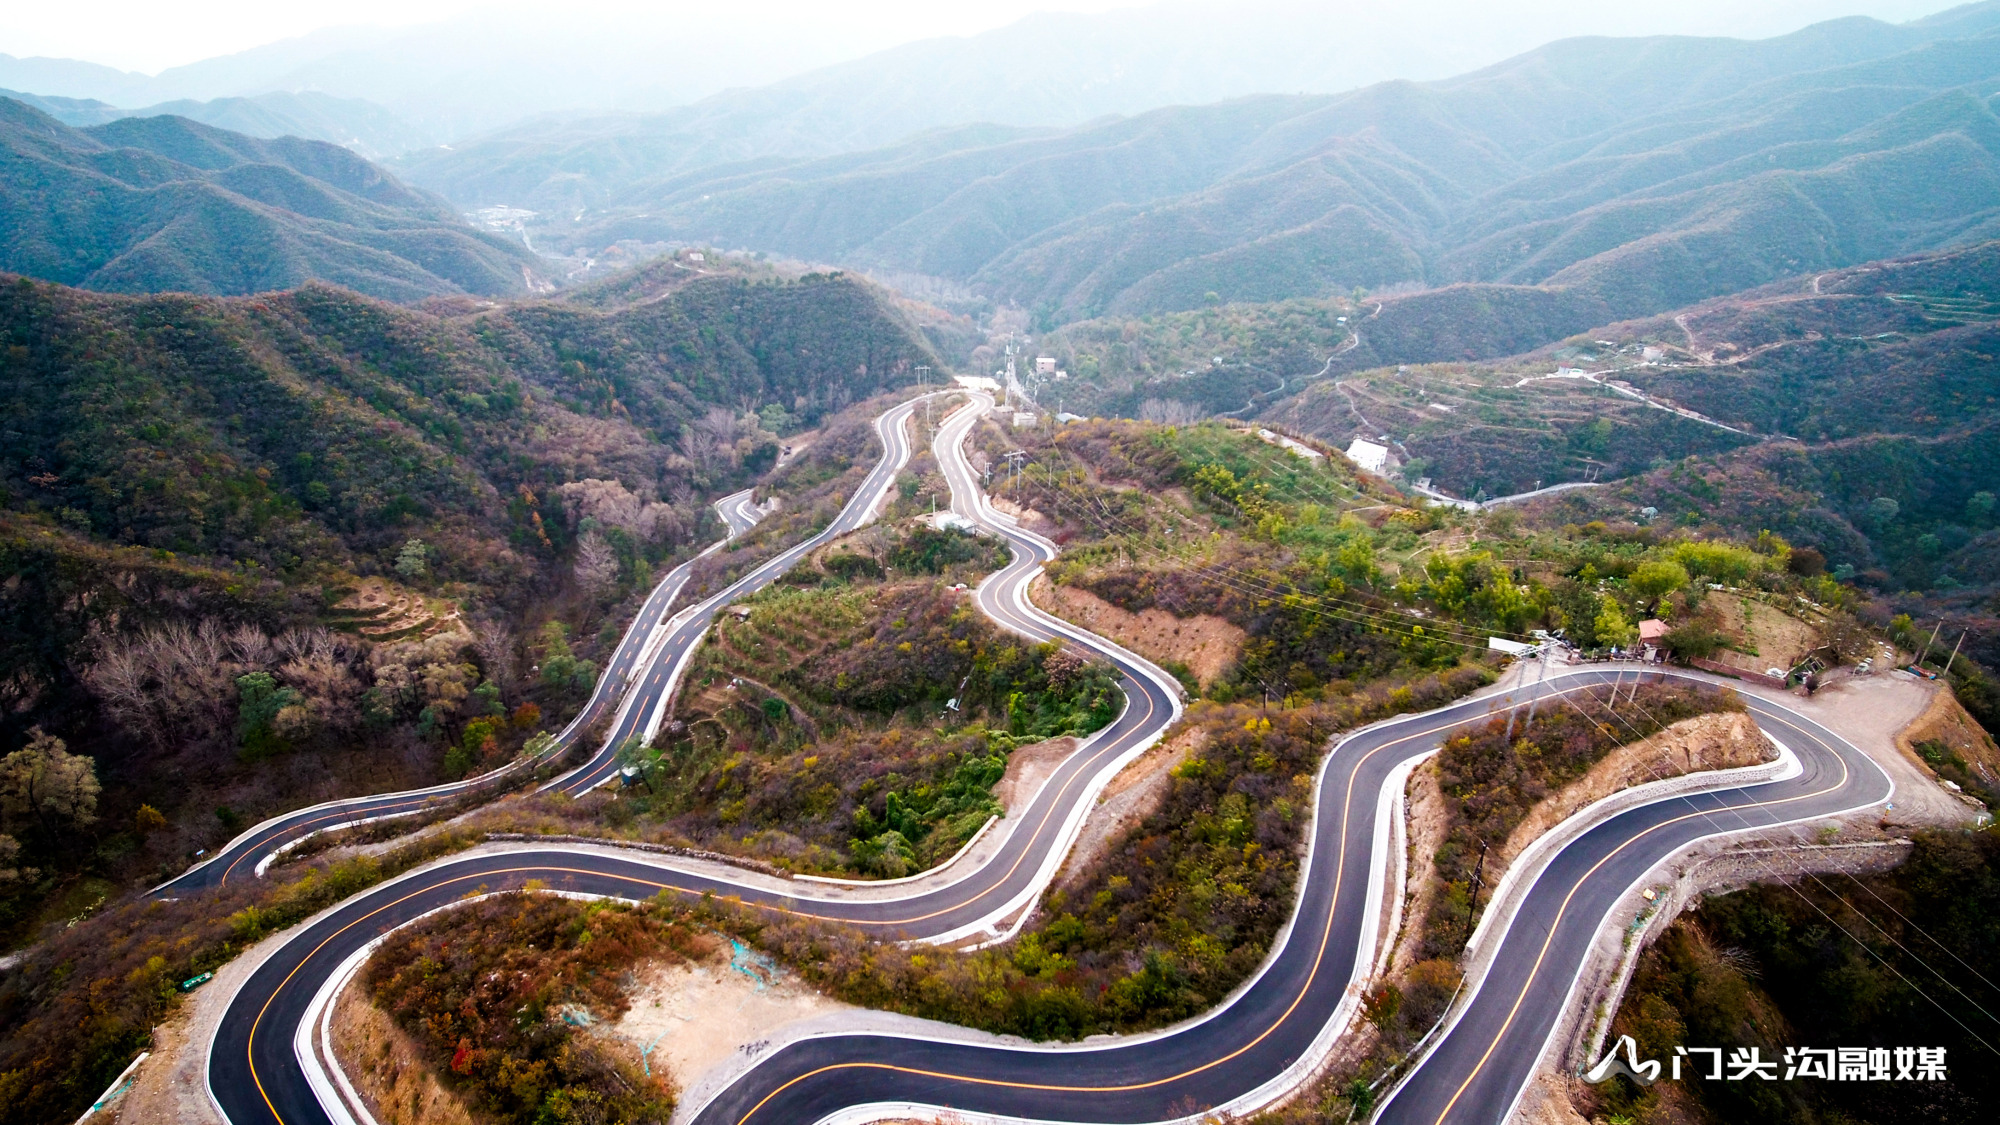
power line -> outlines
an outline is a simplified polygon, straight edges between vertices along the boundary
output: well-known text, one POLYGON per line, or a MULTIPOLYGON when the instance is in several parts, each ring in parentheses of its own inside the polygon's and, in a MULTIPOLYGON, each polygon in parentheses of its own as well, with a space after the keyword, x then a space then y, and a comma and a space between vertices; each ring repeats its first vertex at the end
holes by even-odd
MULTIPOLYGON (((1845 936, 1867 951, 1920 996, 1951 1018, 1972 1038, 1992 1052, 1995 1048, 1966 1025, 1934 998, 1928 995, 1885 958, 1865 943, 1856 938, 1794 885, 1785 882, 1766 860, 1757 858, 1752 860, 1757 863, 1773 876, 1773 881, 1787 886, 1845 936)), ((1938 969, 1909 949, 1827 884, 1815 873, 1800 865, 1796 869, 1797 873, 1811 879, 1825 891, 1872 927, 1892 944, 1949 987, 1977 1011, 1996 1023, 2000 1021, 1974 1001, 1938 969)), ((1636 693, 1643 671, 1635 670, 1635 677, 1633 698, 1628 702, 1651 722, 1657 731, 1667 729, 1644 706, 1636 702, 1636 693)), ((1738 805, 1725 805, 1721 807, 1734 814, 1744 830, 1753 831, 1777 827, 1773 825, 1753 825, 1738 805)), ((1682 795, 1679 799, 1698 815, 1720 828, 1713 811, 1703 810, 1695 806, 1691 795, 1682 795)), ((1610 704, 1602 704, 1611 716, 1622 724, 1638 739, 1646 737, 1610 704)), ((1596 722, 1564 693, 1564 701, 1574 708, 1588 720, 1596 722)), ((1667 776, 1649 765, 1656 779, 1665 780, 1667 776)))
MULTIPOLYGON (((1210 563, 1202 563, 1141 541, 1136 547, 1190 567, 1206 578, 1242 593, 1279 599, 1294 598, 1321 603, 1323 612, 1338 619, 1394 631, 1402 624, 1405 635, 1436 636, 1475 648, 1483 647, 1488 634, 1472 633, 1448 621, 1377 606, 1332 595, 1279 589, 1266 585, 1236 569, 1210 563), (1343 617, 1329 606, 1338 606, 1368 618, 1365 622, 1343 617), (1409 634, 1411 627, 1424 629, 1423 634, 1409 634)), ((1117 528, 1105 521, 1118 521, 1104 508, 1101 498, 1092 497, 1104 515, 1104 520, 1093 520, 1080 513, 1079 518, 1101 531, 1116 535, 1150 534, 1150 527, 1136 533, 1129 523, 1117 528)))

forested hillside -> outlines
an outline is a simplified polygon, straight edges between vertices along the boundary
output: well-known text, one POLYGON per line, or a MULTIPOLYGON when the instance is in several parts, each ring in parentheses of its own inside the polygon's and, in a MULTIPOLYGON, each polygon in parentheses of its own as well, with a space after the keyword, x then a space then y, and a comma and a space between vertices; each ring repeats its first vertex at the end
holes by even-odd
MULTIPOLYGON (((595 221, 551 227, 545 236, 585 249, 621 241, 701 241, 949 279, 1034 311, 1045 325, 1093 317, 1457 282, 1553 286, 1601 303, 1609 318, 1646 314, 1799 272, 1974 240, 2000 219, 2000 126, 1987 99, 2000 68, 2000 9, 1982 4, 1902 26, 1841 19, 1772 40, 1584 39, 1558 42, 1477 73, 1434 83, 1387 83, 1332 97, 1257 97, 1200 107, 1177 107, 1048 134, 961 128, 926 134, 889 148, 786 164, 767 161, 650 178, 644 157, 621 137, 568 154, 542 185, 511 179, 516 203, 574 215, 576 184, 619 185, 586 202, 595 221)), ((418 181, 476 196, 483 172, 509 177, 533 162, 525 150, 413 166, 418 181)))
MULTIPOLYGON (((2000 242, 1961 251, 1894 260, 1803 277, 1652 318, 1601 326, 1536 353, 1493 362, 1374 369, 1318 382, 1268 407, 1264 418, 1344 446, 1351 437, 1388 438, 1399 473, 1469 497, 1501 496, 1559 482, 1600 481, 1606 486, 1550 499, 1577 519, 1629 519, 1651 507, 1658 520, 1728 535, 1766 528, 1819 553, 1828 567, 1904 599, 1899 605, 1917 614, 1943 609, 1967 626, 1993 622, 1987 600, 1996 590, 1993 495, 2000 492, 2000 371, 1993 358, 2000 346, 2000 242)), ((1970 643, 1989 661, 2000 653, 1976 641, 1970 643)), ((1155 384, 1139 390, 1172 395, 1176 388, 1155 384)), ((1363 339, 1373 322, 1356 319, 1363 339)))
MULTIPOLYGON (((595 666, 653 575, 714 533, 706 501, 767 471, 788 433, 914 377, 914 364, 935 361, 917 334, 869 287, 824 276, 794 283, 708 278, 646 303, 607 311, 545 302, 442 315, 400 308, 323 285, 253 298, 109 297, 15 277, 0 286, 0 688, 7 746, 46 734, 93 758, 105 788, 95 828, 75 827, 98 851, 30 832, 25 844, 44 881, 7 890, 30 902, 89 873, 116 878, 180 867, 191 852, 282 806, 457 774, 507 756, 538 730, 552 729, 587 696, 595 666)), ((0 931, 25 921, 8 898, 0 931)))
POLYGON ((241 294, 289 288, 317 278, 389 300, 411 300, 441 294, 522 295, 538 284, 539 259, 516 243, 474 231, 441 199, 413 189, 343 147, 289 136, 264 141, 174 116, 130 117, 76 130, 16 100, 0 97, 0 269, 91 289, 127 292, 179 291, 209 294, 241 294))

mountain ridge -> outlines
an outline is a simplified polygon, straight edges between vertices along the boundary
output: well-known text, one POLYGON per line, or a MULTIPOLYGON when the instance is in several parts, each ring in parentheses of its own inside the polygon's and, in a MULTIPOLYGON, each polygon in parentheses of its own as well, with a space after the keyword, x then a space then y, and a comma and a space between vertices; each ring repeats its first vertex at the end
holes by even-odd
POLYGON ((344 147, 292 137, 261 140, 173 116, 129 117, 75 130, 22 102, 0 100, 0 268, 87 288, 134 292, 170 290, 224 295, 290 288, 318 277, 379 297, 402 300, 456 293, 499 295, 527 292, 540 262, 519 245, 472 230, 442 199, 405 185, 344 147))
POLYGON ((1054 130, 967 126, 930 132, 886 148, 793 161, 765 159, 644 178, 645 148, 578 142, 549 179, 532 143, 510 149, 490 182, 478 172, 485 155, 415 157, 399 167, 468 201, 509 201, 548 213, 535 237, 588 254, 610 244, 736 246, 897 275, 931 276, 1031 310, 1040 324, 1414 285, 1552 285, 1604 301, 1616 316, 1639 316, 1798 272, 1978 240, 2000 217, 2000 128, 1981 82, 2000 78, 2000 7, 1988 3, 1897 26, 1852 17, 1762 41, 1669 37, 1568 39, 1459 77, 1426 83, 1394 81, 1339 95, 1261 95, 1054 130))

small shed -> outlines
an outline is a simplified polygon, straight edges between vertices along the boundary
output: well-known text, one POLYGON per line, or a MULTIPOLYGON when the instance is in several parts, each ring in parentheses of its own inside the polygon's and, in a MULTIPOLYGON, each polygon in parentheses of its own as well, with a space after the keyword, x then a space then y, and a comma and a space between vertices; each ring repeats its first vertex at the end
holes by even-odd
POLYGON ((1645 646, 1657 646, 1661 644, 1668 631, 1667 625, 1659 619, 1647 619, 1641 621, 1638 626, 1638 634, 1640 643, 1645 646))

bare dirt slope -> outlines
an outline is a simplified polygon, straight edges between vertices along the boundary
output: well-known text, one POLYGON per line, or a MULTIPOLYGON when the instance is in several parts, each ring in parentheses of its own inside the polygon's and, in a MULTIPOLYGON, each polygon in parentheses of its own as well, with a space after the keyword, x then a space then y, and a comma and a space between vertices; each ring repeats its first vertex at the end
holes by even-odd
POLYGON ((1103 856, 1141 822, 1159 809, 1171 783, 1171 771, 1201 744, 1204 735, 1192 729, 1155 745, 1112 778, 1085 820, 1078 837, 1052 885, 1066 891, 1092 870, 1103 856))
POLYGON ((1614 749, 1578 779, 1536 804, 1489 863, 1495 879, 1535 840, 1578 811, 1615 792, 1657 780, 1698 772, 1753 765, 1773 759, 1775 752, 1748 715, 1740 712, 1722 712, 1698 716, 1675 724, 1650 737, 1614 749))
POLYGON ((1133 615, 1079 588, 1053 585, 1041 577, 1031 585, 1030 596, 1037 605, 1084 628, 1110 638, 1134 652, 1156 662, 1177 661, 1186 664, 1204 688, 1211 684, 1235 661, 1247 634, 1241 629, 1220 617, 1204 615, 1182 618, 1155 607, 1133 615))
POLYGON ((1919 761, 1915 747, 1918 742, 1941 741, 1973 766, 1974 770, 1990 778, 2000 773, 2000 744, 1973 719, 1948 689, 1936 689, 1927 708, 1897 737, 1897 747, 1919 761))

